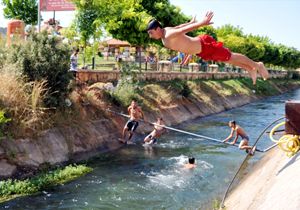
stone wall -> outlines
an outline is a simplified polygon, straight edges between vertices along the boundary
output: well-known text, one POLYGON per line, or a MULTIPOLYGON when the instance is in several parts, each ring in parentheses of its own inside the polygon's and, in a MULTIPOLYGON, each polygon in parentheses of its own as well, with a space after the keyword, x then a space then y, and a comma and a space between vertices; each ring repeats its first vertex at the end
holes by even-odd
POLYGON ((84 123, 79 127, 75 128, 69 127, 54 128, 46 131, 35 139, 29 139, 27 138, 14 140, 8 139, 4 139, 0 141, 0 178, 29 176, 44 165, 58 165, 70 162, 86 159, 100 152, 111 151, 117 149, 122 145, 115 140, 120 136, 120 129, 115 129, 120 122, 114 122, 114 120, 103 119, 97 121, 84 123))
MULTIPOLYGON (((148 71, 137 72, 138 79, 144 81, 150 80, 157 81, 165 81, 177 79, 187 80, 204 79, 227 79, 236 78, 249 77, 249 74, 245 73, 223 72, 218 72, 214 73, 210 72, 170 72, 148 71)), ((77 74, 77 80, 82 83, 108 82, 117 81, 120 77, 120 71, 110 71, 88 70, 79 70, 77 74)), ((270 70, 270 78, 286 78, 288 72, 284 71, 276 71, 270 70)))

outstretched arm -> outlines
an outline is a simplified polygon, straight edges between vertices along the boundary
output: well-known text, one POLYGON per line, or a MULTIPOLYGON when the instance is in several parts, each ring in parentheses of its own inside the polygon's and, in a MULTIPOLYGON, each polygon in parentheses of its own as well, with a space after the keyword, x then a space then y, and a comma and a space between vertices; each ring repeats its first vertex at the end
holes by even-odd
POLYGON ((184 27, 184 26, 192 24, 196 22, 196 16, 194 16, 189 22, 185 23, 182 24, 174 27, 176 29, 178 29, 184 27))
POLYGON ((235 144, 237 142, 238 136, 237 134, 236 136, 232 142, 229 144, 235 144))
POLYGON ((233 137, 234 131, 234 129, 232 129, 230 134, 227 138, 222 141, 225 142, 226 142, 233 137))
POLYGON ((185 34, 186 33, 194 30, 200 27, 213 24, 213 22, 211 22, 211 20, 213 17, 213 12, 207 12, 205 17, 204 18, 201 22, 197 22, 186 24, 185 26, 179 27, 178 28, 174 27, 172 31, 167 35, 171 36, 176 35, 181 33, 185 34))

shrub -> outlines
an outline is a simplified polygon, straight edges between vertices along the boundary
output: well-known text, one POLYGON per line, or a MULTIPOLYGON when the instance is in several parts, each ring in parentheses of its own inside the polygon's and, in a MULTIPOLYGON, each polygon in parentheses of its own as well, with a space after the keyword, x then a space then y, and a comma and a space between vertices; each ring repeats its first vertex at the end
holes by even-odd
POLYGON ((116 105, 121 105, 125 107, 129 105, 130 105, 131 101, 133 100, 140 101, 138 96, 139 86, 137 78, 137 72, 133 71, 138 67, 136 65, 124 62, 121 66, 121 78, 118 82, 117 86, 114 90, 106 92, 107 99, 116 105))
POLYGON ((0 110, 0 137, 3 137, 4 135, 4 128, 5 124, 9 122, 10 120, 11 122, 11 119, 6 117, 5 114, 5 112, 0 110))
MULTIPOLYGON (((25 82, 21 74, 17 71, 15 66, 11 65, 7 65, 0 70, 1 77, 0 78, 0 107, 4 108, 7 116, 12 119, 9 123, 9 128, 14 129, 13 132, 15 136, 22 136, 30 130, 34 132, 40 129, 44 124, 46 120, 43 106, 43 102, 44 94, 46 93, 45 86, 46 85, 45 81, 35 82, 25 82)), ((4 128, 8 128, 7 126, 4 128)))
POLYGON ((69 47, 61 42, 60 38, 56 37, 50 37, 45 33, 33 33, 26 42, 21 45, 15 45, 10 49, 10 53, 8 56, 8 62, 11 63, 16 64, 21 72, 25 75, 28 81, 38 81, 45 80, 46 82, 47 93, 45 98, 45 102, 46 106, 51 107, 57 107, 63 102, 68 91, 68 86, 71 76, 68 72, 69 66, 70 51, 69 47))
POLYGON ((11 180, 11 179, 4 181, 0 181, 0 202, 10 199, 14 197, 27 195, 32 194, 51 187, 56 185, 65 183, 75 179, 92 171, 92 168, 88 167, 84 165, 69 165, 62 169, 57 169, 51 172, 41 174, 37 176, 30 179, 22 180, 11 180))
POLYGON ((175 90, 179 92, 179 94, 187 98, 188 97, 191 95, 192 91, 188 85, 188 82, 185 80, 176 79, 174 80, 169 82, 171 87, 175 90))
POLYGON ((7 54, 5 44, 6 46, 6 39, 4 38, 0 35, 0 68, 3 66, 6 60, 6 58, 7 54))

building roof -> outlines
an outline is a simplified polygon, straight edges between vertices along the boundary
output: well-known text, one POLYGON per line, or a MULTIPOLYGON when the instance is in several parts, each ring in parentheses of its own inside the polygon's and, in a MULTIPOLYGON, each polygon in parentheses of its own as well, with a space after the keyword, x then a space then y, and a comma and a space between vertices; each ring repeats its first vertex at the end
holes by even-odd
POLYGON ((105 41, 109 46, 131 46, 128 42, 119 40, 117 39, 111 38, 113 39, 109 39, 105 41))

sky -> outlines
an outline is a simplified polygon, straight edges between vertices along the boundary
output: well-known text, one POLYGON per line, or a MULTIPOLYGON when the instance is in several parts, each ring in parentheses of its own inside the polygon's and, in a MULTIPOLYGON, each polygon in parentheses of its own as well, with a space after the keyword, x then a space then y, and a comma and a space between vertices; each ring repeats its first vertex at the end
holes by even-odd
MULTIPOLYGON (((213 16, 214 27, 218 27, 226 24, 230 24, 234 26, 240 26, 247 35, 251 33, 255 35, 267 36, 275 43, 280 43, 290 47, 294 47, 300 50, 300 23, 300 0, 170 0, 171 3, 181 8, 184 14, 191 16, 196 15, 197 20, 201 20, 207 11, 213 11, 215 15, 213 16)), ((68 26, 74 17, 74 12, 56 12, 56 19, 60 20, 62 26, 68 26)), ((6 27, 7 21, 3 16, 3 7, 1 4, 0 9, 0 27, 6 27)), ((42 12, 43 19, 48 19, 53 17, 53 12, 42 12)))
POLYGON ((294 47, 300 50, 300 0, 170 0, 171 3, 180 7, 184 14, 192 16, 196 15, 198 21, 200 21, 207 11, 214 11, 213 23, 214 22, 213 26, 218 27, 226 24, 230 24, 234 26, 239 26, 243 29, 243 33, 263 36, 267 36, 275 43, 280 43, 290 47, 294 47))

